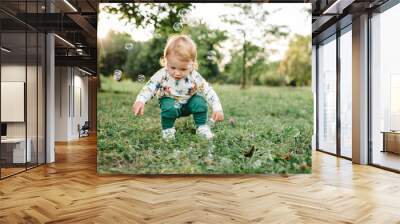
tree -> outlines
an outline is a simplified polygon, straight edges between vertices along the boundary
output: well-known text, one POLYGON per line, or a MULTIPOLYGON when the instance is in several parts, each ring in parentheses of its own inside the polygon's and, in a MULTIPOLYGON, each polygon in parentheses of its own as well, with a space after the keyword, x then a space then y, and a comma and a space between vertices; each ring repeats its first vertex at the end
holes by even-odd
POLYGON ((229 15, 225 15, 222 17, 223 21, 231 25, 238 31, 237 36, 240 36, 239 40, 239 44, 243 52, 242 55, 242 61, 241 82, 241 88, 245 88, 247 84, 248 74, 248 64, 249 56, 248 51, 251 44, 260 46, 266 54, 264 47, 265 45, 274 41, 279 38, 288 36, 288 31, 286 26, 276 25, 266 25, 266 21, 268 17, 272 13, 264 8, 265 4, 261 3, 251 4, 236 3, 231 5, 237 9, 238 9, 238 13, 233 14, 229 15), (256 44, 254 40, 259 41, 256 44), (249 26, 250 23, 253 26, 249 26))
POLYGON ((178 32, 173 28, 176 23, 182 22, 183 18, 188 11, 190 11, 193 6, 189 3, 162 3, 156 4, 154 3, 145 2, 141 3, 121 3, 109 5, 105 6, 105 11, 114 14, 118 14, 122 20, 125 20, 127 24, 133 22, 138 28, 152 27, 156 31, 163 33, 169 33, 178 32))
POLYGON ((150 76, 160 68, 160 58, 162 57, 164 48, 168 37, 174 33, 180 33, 190 35, 197 45, 198 49, 198 60, 200 73, 206 78, 214 79, 220 75, 218 60, 221 56, 217 49, 222 41, 227 39, 225 32, 217 30, 212 30, 204 23, 197 23, 189 24, 188 17, 190 11, 194 5, 185 3, 170 4, 162 3, 158 4, 152 3, 133 3, 127 4, 121 3, 104 6, 107 12, 119 15, 120 19, 124 20, 128 23, 133 23, 139 28, 154 29, 155 35, 149 40, 145 42, 134 42, 132 48, 128 51, 126 61, 123 68, 127 77, 135 80, 137 75, 150 76), (209 52, 213 53, 211 60, 207 60, 209 52), (173 27, 177 24, 181 26, 178 30, 173 27))
MULTIPOLYGON (((230 83, 241 84, 245 81, 245 84, 252 84, 256 83, 258 78, 264 74, 269 67, 267 62, 268 60, 268 55, 263 48, 248 42, 246 45, 246 51, 242 51, 241 49, 237 50, 232 50, 231 52, 232 58, 230 62, 226 65, 225 69, 225 73, 230 75, 226 77, 226 81, 230 83), (243 71, 246 74, 252 74, 247 76, 246 80, 243 80, 243 71), (242 54, 246 53, 246 57, 242 54), (245 67, 242 63, 246 63, 245 67), (247 58, 244 61, 243 58, 247 58), (242 70, 245 68, 245 71, 242 70)), ((262 84, 258 82, 257 84, 262 84)))
POLYGON ((286 79, 289 84, 291 83, 297 86, 303 86, 311 84, 311 35, 304 36, 296 34, 293 38, 289 43, 289 46, 281 63, 279 67, 279 71, 282 75, 286 76, 286 79))
POLYGON ((132 40, 130 35, 126 33, 117 33, 111 30, 107 35, 100 43, 101 50, 99 59, 100 69, 105 76, 111 75, 116 69, 121 70, 126 61, 127 55, 126 45, 132 43, 132 40))
POLYGON ((176 3, 172 4, 162 3, 157 4, 153 3, 120 3, 107 5, 103 8, 106 12, 119 15, 119 18, 127 23, 133 23, 138 28, 149 28, 154 30, 154 33, 160 36, 159 38, 153 38, 145 42, 133 42, 133 45, 130 50, 118 56, 127 55, 123 68, 127 77, 135 80, 137 75, 141 74, 142 75, 148 76, 152 74, 160 68, 159 60, 162 55, 164 46, 169 35, 173 33, 180 33, 185 29, 187 29, 187 24, 183 23, 184 18, 193 6, 188 3, 176 3), (180 27, 180 29, 174 28, 177 23, 180 27))
POLYGON ((255 84, 273 86, 282 86, 286 84, 285 82, 285 78, 276 71, 278 71, 278 67, 280 63, 279 61, 276 61, 265 64, 261 67, 262 71, 257 77, 254 77, 254 80, 255 84))
POLYGON ((197 56, 199 67, 199 71, 202 76, 208 80, 215 81, 220 77, 221 73, 219 66, 219 62, 222 57, 219 51, 221 47, 222 42, 228 38, 226 32, 218 30, 211 29, 204 23, 200 22, 197 26, 190 26, 183 32, 191 36, 197 46, 197 50, 198 56, 197 56))
MULTIPOLYGON (((218 79, 221 73, 219 69, 218 62, 221 56, 218 50, 221 46, 220 44, 227 38, 224 31, 212 30, 203 23, 201 23, 196 26, 185 27, 182 31, 182 33, 191 36, 197 46, 199 70, 200 74, 207 79, 212 81, 218 79), (209 56, 210 52, 214 53, 210 56, 209 56)), ((135 79, 137 75, 141 74, 145 76, 149 76, 155 73, 160 67, 160 59, 163 55, 163 52, 168 36, 162 36, 158 38, 153 38, 145 42, 135 42, 132 48, 129 52, 124 69, 127 73, 128 77, 135 79)))

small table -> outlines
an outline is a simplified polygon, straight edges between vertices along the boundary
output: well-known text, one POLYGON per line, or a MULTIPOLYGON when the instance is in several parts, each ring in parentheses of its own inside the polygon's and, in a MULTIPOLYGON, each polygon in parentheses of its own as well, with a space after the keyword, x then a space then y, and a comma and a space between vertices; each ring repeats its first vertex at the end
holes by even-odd
POLYGON ((383 148, 382 152, 390 152, 398 154, 400 154, 400 131, 384 131, 380 132, 383 133, 383 148))

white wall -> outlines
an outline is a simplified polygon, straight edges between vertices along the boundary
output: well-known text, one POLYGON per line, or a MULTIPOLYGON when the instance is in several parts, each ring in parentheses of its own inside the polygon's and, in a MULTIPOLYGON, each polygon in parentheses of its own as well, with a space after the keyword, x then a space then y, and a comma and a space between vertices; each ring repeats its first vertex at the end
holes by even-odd
POLYGON ((75 90, 74 94, 75 105, 79 105, 74 107, 75 113, 73 113, 74 117, 72 125, 72 132, 70 133, 73 138, 79 138, 78 127, 78 123, 81 127, 83 125, 85 121, 88 121, 88 77, 83 75, 85 74, 76 69, 74 69, 74 83, 75 90), (79 111, 79 107, 81 107, 81 111, 79 111), (81 91, 78 93, 77 89, 81 91), (78 101, 79 99, 80 103, 76 101, 78 101), (79 95, 77 94, 80 94, 80 98, 79 95))
POLYGON ((78 128, 78 124, 83 125, 88 119, 88 78, 81 72, 78 69, 70 67, 56 67, 56 89, 55 100, 56 132, 55 141, 67 141, 79 138, 78 128))
POLYGON ((0 81, 20 81, 25 82, 25 75, 26 73, 25 69, 26 69, 25 65, 9 65, 11 64, 5 65, 3 64, 1 67, 1 75, 2 80, 0 81))
POLYGON ((70 79, 67 67, 56 67, 55 70, 55 141, 68 141, 68 116, 69 118, 68 110, 69 106, 68 102, 69 98, 68 94, 68 90, 70 82, 70 79))

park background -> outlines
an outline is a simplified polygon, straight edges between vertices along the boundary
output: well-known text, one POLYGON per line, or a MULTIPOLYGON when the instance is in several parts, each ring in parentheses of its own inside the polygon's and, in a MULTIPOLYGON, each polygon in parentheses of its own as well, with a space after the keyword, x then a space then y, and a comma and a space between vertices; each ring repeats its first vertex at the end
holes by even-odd
POLYGON ((98 31, 98 41, 100 78, 98 100, 98 173, 162 174, 179 174, 276 173, 309 173, 311 169, 311 138, 313 130, 313 102, 311 88, 311 4, 234 3, 222 4, 213 3, 183 4, 151 3, 114 4, 100 4, 98 31), (135 117, 131 112, 131 106, 136 96, 147 80, 161 67, 159 62, 166 42, 170 35, 180 33, 190 35, 198 47, 199 72, 213 86, 220 98, 224 109, 225 121, 217 124, 212 128, 216 138, 211 142, 197 138, 191 118, 178 119, 176 123, 177 140, 167 144, 162 141, 158 104, 156 99, 146 104, 144 117, 135 117))

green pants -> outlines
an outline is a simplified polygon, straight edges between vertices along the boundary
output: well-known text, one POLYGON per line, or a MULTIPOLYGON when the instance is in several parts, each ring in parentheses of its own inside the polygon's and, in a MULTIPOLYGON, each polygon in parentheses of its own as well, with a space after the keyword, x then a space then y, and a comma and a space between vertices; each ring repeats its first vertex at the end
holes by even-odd
POLYGON ((159 100, 161 111, 160 116, 161 114, 161 121, 162 129, 166 129, 174 127, 175 120, 180 117, 189 116, 193 113, 193 117, 196 127, 206 124, 207 118, 208 105, 204 98, 196 94, 191 97, 186 104, 179 104, 174 98, 164 97, 159 100))

